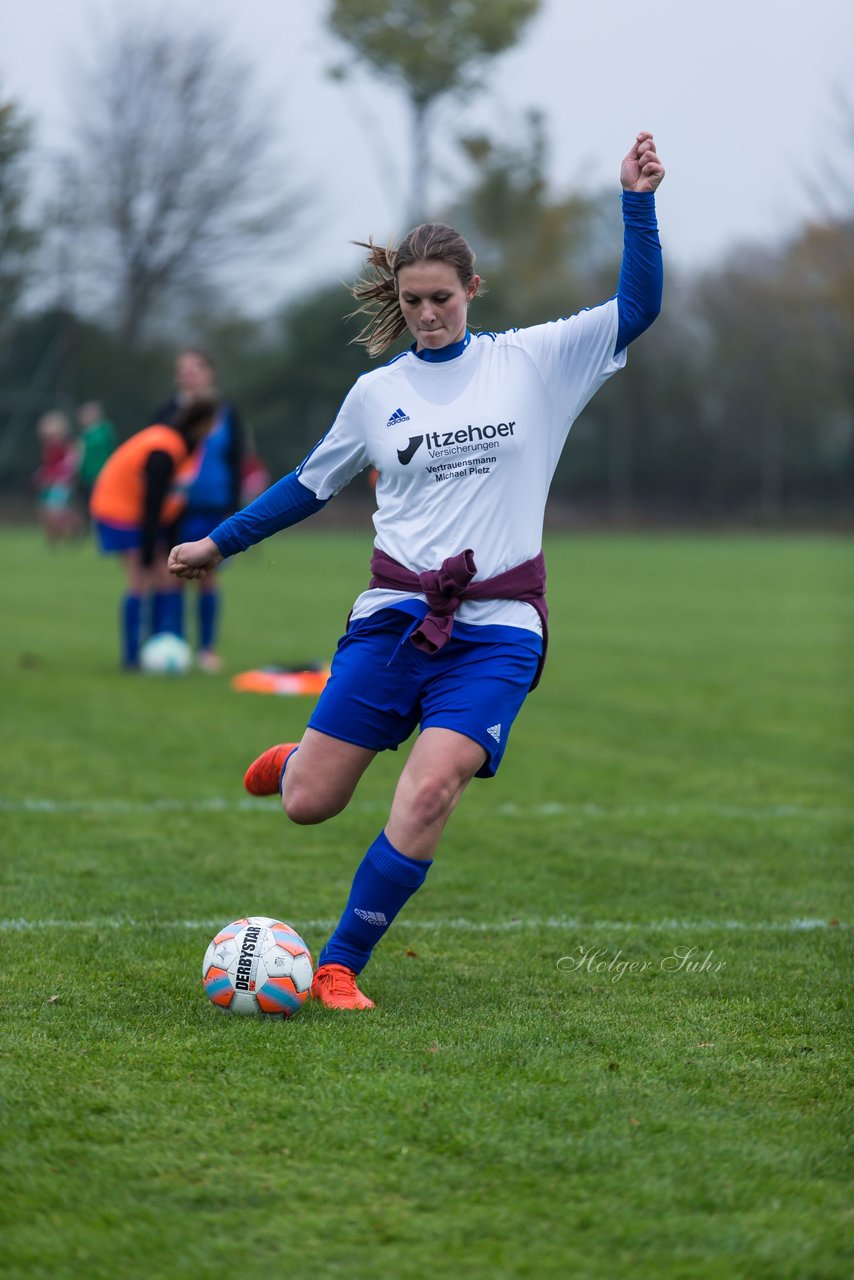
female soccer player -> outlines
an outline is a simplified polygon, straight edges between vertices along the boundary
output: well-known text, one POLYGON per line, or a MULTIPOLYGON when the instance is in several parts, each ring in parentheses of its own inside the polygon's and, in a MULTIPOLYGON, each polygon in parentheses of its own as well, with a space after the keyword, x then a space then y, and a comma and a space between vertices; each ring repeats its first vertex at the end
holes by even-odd
MULTIPOLYGON (((196 473, 186 495, 186 505, 181 516, 178 535, 183 542, 202 539, 239 507, 242 475, 244 435, 242 422, 234 403, 219 396, 216 385, 216 370, 211 356, 197 348, 188 347, 178 352, 175 364, 175 394, 154 413, 152 424, 173 424, 186 406, 200 399, 213 399, 217 405, 217 418, 200 451, 196 473)), ((221 662, 216 650, 217 634, 221 608, 221 597, 217 575, 211 571, 199 585, 197 604, 197 663, 202 670, 214 675, 221 670, 221 662)))
POLYGON ((370 319, 359 338, 373 355, 384 350, 408 329, 415 340, 409 350, 356 380, 330 430, 297 469, 203 540, 173 548, 169 569, 181 577, 201 577, 225 558, 315 512, 361 470, 372 465, 378 470, 375 548, 369 589, 358 597, 332 665, 332 673, 300 743, 272 746, 250 765, 244 781, 252 795, 280 793, 286 814, 297 824, 319 823, 344 809, 377 751, 397 748, 418 725, 421 730, 400 776, 387 822, 359 865, 342 918, 320 955, 311 995, 329 1008, 372 1008, 356 981, 379 939, 426 876, 447 820, 472 777, 494 777, 519 707, 539 676, 547 641, 542 526, 548 488, 571 424, 597 389, 625 363, 627 345, 653 322, 660 308, 662 272, 653 196, 664 175, 651 133, 641 132, 622 163, 624 254, 616 298, 564 320, 498 334, 469 332, 466 313, 480 286, 472 253, 460 234, 441 224, 419 225, 394 251, 367 244, 369 272, 353 290, 370 319))
POLYGON ((137 670, 144 620, 153 635, 164 631, 180 633, 180 594, 168 572, 166 551, 175 536, 174 526, 186 501, 186 487, 192 480, 196 463, 195 450, 215 421, 217 407, 213 400, 198 400, 187 406, 172 425, 156 424, 134 434, 112 453, 97 476, 90 501, 90 510, 101 552, 121 555, 127 585, 121 608, 121 664, 128 671, 137 670), (143 619, 144 605, 150 605, 150 617, 143 619))

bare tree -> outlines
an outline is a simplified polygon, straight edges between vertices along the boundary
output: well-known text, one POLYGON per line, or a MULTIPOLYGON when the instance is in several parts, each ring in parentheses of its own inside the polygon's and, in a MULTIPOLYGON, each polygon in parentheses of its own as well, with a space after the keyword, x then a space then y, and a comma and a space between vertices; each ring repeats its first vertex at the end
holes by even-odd
POLYGON ((826 131, 826 140, 817 158, 803 180, 811 204, 818 212, 819 219, 824 222, 831 222, 841 218, 850 220, 854 212, 854 178, 852 174, 852 158, 854 154, 854 98, 846 86, 837 83, 830 92, 834 114, 826 131))
POLYGON ((219 34, 129 16, 106 36, 88 73, 78 114, 78 159, 83 189, 88 197, 87 232, 100 280, 109 279, 118 329, 129 346, 135 344, 156 311, 179 298, 197 295, 221 282, 226 271, 271 248, 291 226, 300 201, 292 186, 283 188, 282 167, 273 163, 271 119, 253 93, 250 69, 230 53, 219 34))
POLYGON ((30 147, 30 125, 17 106, 0 92, 0 339, 4 339, 27 280, 30 259, 38 238, 34 229, 27 224, 24 211, 28 186, 28 175, 25 161, 30 147))

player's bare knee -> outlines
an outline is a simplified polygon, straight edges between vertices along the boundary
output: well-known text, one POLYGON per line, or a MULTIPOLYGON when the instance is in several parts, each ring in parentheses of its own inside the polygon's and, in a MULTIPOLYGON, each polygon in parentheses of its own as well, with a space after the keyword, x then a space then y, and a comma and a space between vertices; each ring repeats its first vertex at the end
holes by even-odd
POLYGON ((322 822, 331 815, 310 800, 298 796, 290 799, 283 798, 282 802, 284 811, 289 820, 298 825, 314 825, 322 822))
POLYGON ((421 825, 429 826, 448 817, 453 808, 460 790, 451 779, 436 775, 428 775, 418 781, 410 798, 410 811, 413 818, 421 825))
POLYGON ((323 796, 314 789, 298 785, 287 787, 283 789, 282 800, 283 808, 288 818, 297 825, 316 825, 341 812, 347 802, 339 803, 336 797, 323 796))
POLYGON ((284 811, 289 820, 298 825, 313 825, 323 821, 327 814, 310 793, 295 788, 282 794, 282 803, 284 811))

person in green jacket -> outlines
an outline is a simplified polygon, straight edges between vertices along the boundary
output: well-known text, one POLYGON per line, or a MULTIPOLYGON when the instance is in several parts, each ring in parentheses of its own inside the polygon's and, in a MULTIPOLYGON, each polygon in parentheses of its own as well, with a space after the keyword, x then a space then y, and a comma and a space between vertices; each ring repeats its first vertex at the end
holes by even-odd
POLYGON ((79 406, 76 417, 81 430, 78 477, 84 509, 88 513, 91 495, 96 479, 104 464, 116 447, 116 433, 112 422, 106 417, 102 405, 96 401, 88 401, 79 406))

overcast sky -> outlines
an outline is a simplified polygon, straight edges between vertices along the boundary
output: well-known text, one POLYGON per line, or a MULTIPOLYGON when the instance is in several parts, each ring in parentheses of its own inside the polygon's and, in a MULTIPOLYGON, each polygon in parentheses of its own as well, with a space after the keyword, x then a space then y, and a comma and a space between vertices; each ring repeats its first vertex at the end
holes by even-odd
MULTIPOLYGON (((848 0, 721 0, 701 5, 682 0, 613 1, 608 5, 572 0, 544 0, 542 12, 518 47, 491 65, 488 90, 481 100, 444 117, 450 129, 463 111, 505 133, 526 107, 539 107, 546 115, 552 152, 551 179, 555 190, 618 188, 619 163, 638 128, 652 128, 668 173, 657 200, 663 241, 671 262, 687 267, 711 263, 732 245, 748 241, 773 242, 839 199, 822 175, 844 146, 843 114, 833 96, 845 93, 854 112, 854 5, 848 0)), ((328 279, 356 262, 349 239, 398 233, 405 213, 406 135, 400 97, 388 83, 363 84, 357 93, 324 75, 337 53, 324 27, 325 0, 174 0, 168 10, 193 22, 214 21, 256 70, 258 88, 276 103, 277 124, 294 176, 315 195, 311 225, 300 262, 283 262, 271 271, 270 288, 278 295, 303 285, 313 269, 328 279), (370 130, 383 146, 369 142, 370 130)), ((0 6, 0 83, 35 119, 41 145, 59 149, 67 140, 70 81, 84 70, 91 37, 112 9, 164 12, 162 0, 8 0, 0 6)), ((433 193, 438 201, 444 188, 437 181, 433 193)), ((854 162, 850 141, 845 168, 854 162)))

